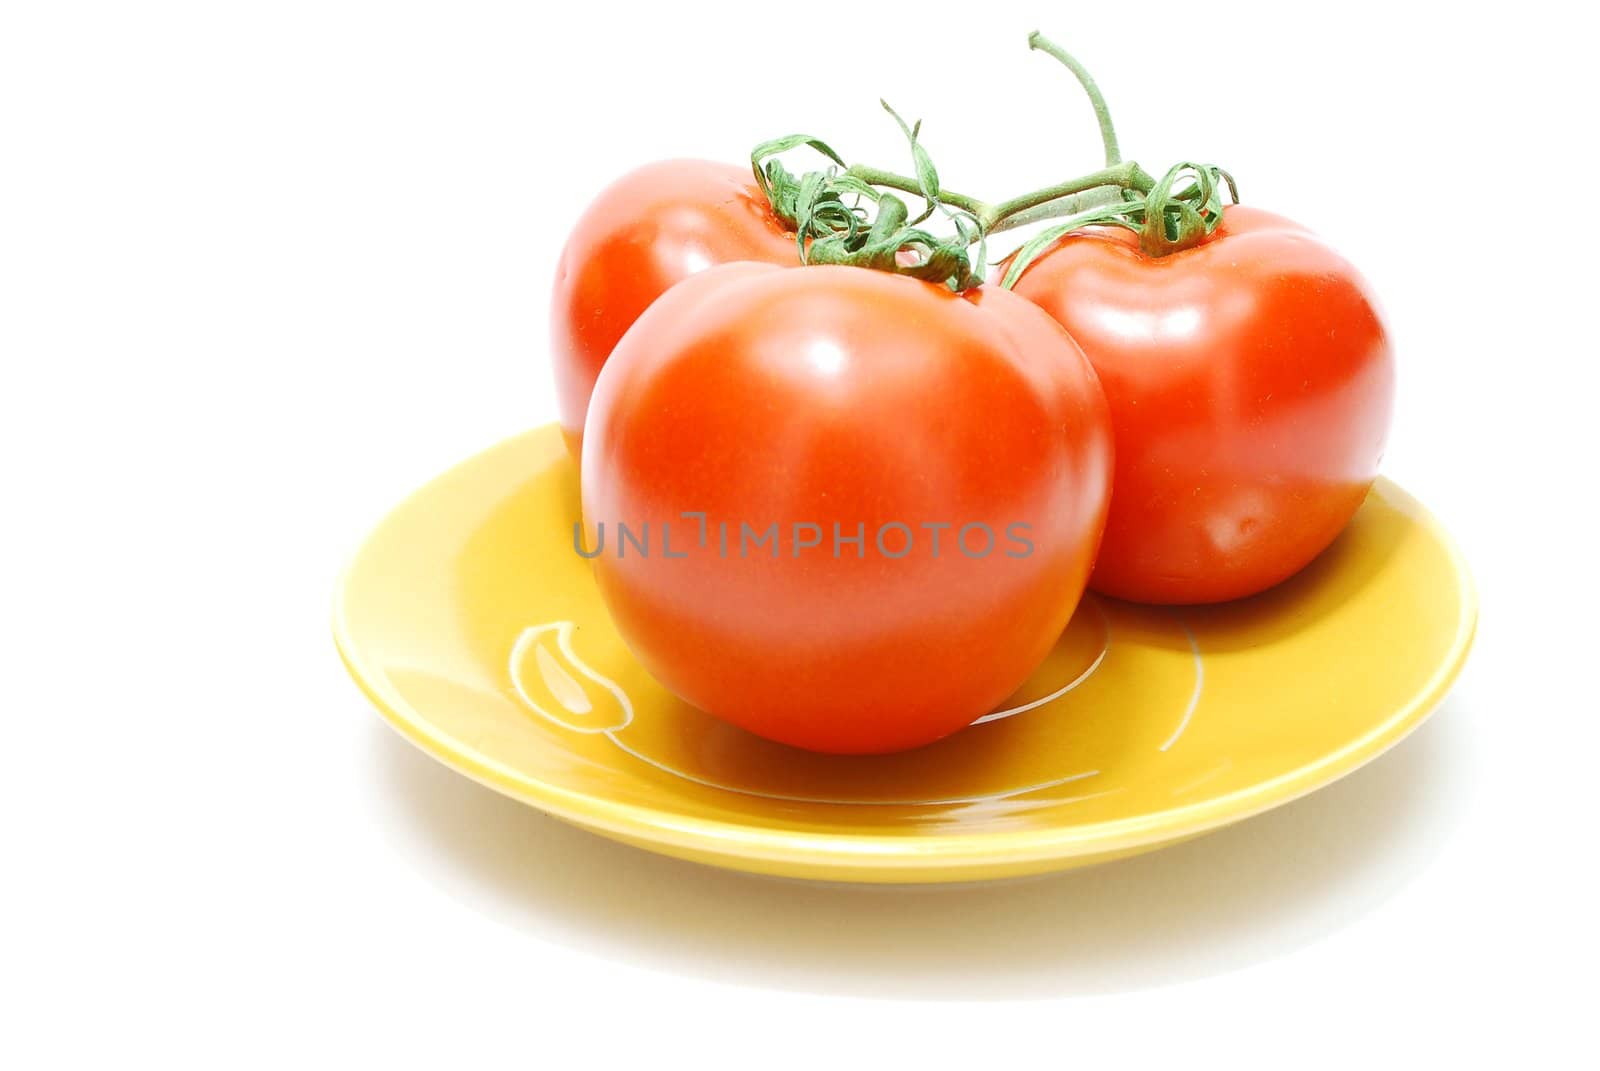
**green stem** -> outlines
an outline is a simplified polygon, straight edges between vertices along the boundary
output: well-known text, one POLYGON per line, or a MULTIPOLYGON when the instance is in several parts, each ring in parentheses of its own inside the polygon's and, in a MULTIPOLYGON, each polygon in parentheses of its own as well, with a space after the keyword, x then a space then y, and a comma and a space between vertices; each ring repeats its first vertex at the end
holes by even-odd
POLYGON ((1020 211, 998 222, 988 233, 993 234, 1000 233, 1043 221, 1077 215, 1094 209, 1125 202, 1124 189, 1119 186, 1104 186, 1041 204, 1035 207, 1020 211))
MULTIPOLYGON (((1154 187, 1154 180, 1135 163, 1129 161, 1009 199, 994 205, 947 189, 939 191, 940 202, 971 213, 985 233, 996 233, 1041 220, 1076 214, 1088 208, 1114 203, 1122 199, 1122 190, 1133 190, 1144 195, 1154 187)), ((851 165, 844 173, 863 182, 921 196, 921 187, 915 178, 867 165, 851 165)))
MULTIPOLYGON (((1155 181, 1135 163, 1130 161, 1117 164, 1087 175, 1009 199, 992 207, 988 218, 984 219, 986 232, 1002 229, 1000 225, 1048 204, 1104 187, 1148 193, 1155 181)), ((1067 210, 1046 215, 1031 214, 1028 221, 1073 213, 1067 210)))
POLYGON ((1036 31, 1028 39, 1031 49, 1045 52, 1072 71, 1091 102, 1099 124, 1107 164, 1101 170, 994 203, 943 188, 931 159, 918 140, 920 124, 909 124, 884 103, 910 144, 916 177, 865 165, 848 165, 829 145, 813 137, 796 134, 762 143, 751 152, 754 176, 777 218, 794 230, 802 262, 853 265, 911 276, 961 290, 981 283, 988 235, 1046 220, 1062 220, 1032 236, 1012 254, 1002 286, 1011 287, 1030 262, 1060 238, 1085 226, 1117 225, 1137 233, 1143 253, 1156 258, 1193 247, 1215 232, 1224 212, 1224 189, 1237 204, 1232 176, 1216 166, 1180 162, 1157 181, 1132 161, 1123 161, 1108 107, 1093 78, 1077 60, 1036 31), (834 167, 794 176, 775 157, 802 144, 823 155, 834 167), (919 227, 940 208, 955 226, 955 236, 939 236, 919 227), (913 220, 905 203, 889 190, 912 195, 924 201, 924 211, 913 220), (979 251, 976 269, 967 252, 975 243, 979 251))
POLYGON ((1114 127, 1107 104, 1096 83, 1085 67, 1058 45, 1046 38, 1037 30, 1029 35, 1028 42, 1031 49, 1045 52, 1068 68, 1075 76, 1090 100, 1098 122, 1105 154, 1105 164, 1109 168, 1121 163, 1121 156, 1114 127))
MULTIPOLYGON (((922 197, 922 189, 917 179, 875 167, 857 164, 849 166, 845 174, 871 185, 885 187, 922 197)), ((977 199, 942 188, 937 194, 942 203, 964 210, 981 219, 990 210, 988 205, 977 199)))

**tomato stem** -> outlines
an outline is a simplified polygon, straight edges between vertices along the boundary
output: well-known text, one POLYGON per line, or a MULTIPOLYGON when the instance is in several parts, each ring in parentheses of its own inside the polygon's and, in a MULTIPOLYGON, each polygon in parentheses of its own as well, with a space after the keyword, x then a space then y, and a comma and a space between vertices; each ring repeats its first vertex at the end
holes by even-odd
MULTIPOLYGON (((1001 224, 1074 195, 1107 189, 1116 191, 1115 196, 1095 199, 1098 204, 1118 203, 1124 200, 1121 191, 1131 190, 1140 193, 1147 193, 1154 187, 1154 180, 1133 161, 1113 164, 1102 170, 1003 201, 991 209, 988 229, 991 233, 1002 228, 1001 224)), ((1044 215, 1033 212, 1027 222, 1077 212, 1090 205, 1082 204, 1044 215)))
MULTIPOLYGON (((845 174, 858 179, 870 185, 885 187, 919 196, 924 194, 917 179, 880 168, 858 164, 847 167, 845 174)), ((990 209, 988 205, 977 199, 946 189, 941 189, 939 195, 940 201, 968 212, 981 219, 990 209)))
POLYGON ((1103 169, 994 203, 944 188, 933 162, 920 140, 921 122, 909 124, 885 102, 883 106, 907 137, 913 161, 914 176, 862 164, 849 165, 828 144, 808 135, 792 135, 759 144, 750 157, 754 174, 775 215, 794 231, 802 262, 848 264, 905 274, 961 290, 983 282, 989 235, 1044 220, 1063 220, 1028 239, 1011 257, 1002 286, 1011 287, 1031 260, 1064 235, 1088 225, 1120 226, 1138 235, 1142 252, 1155 258, 1193 247, 1215 231, 1224 210, 1223 191, 1238 200, 1231 175, 1216 166, 1181 162, 1156 180, 1133 161, 1123 161, 1108 107, 1098 87, 1082 64, 1036 30, 1028 39, 1030 48, 1050 55, 1073 73, 1095 110, 1107 164, 1103 169), (795 176, 775 158, 803 145, 826 157, 832 167, 795 176), (937 212, 954 225, 955 235, 935 235, 920 226, 937 212), (904 202, 888 190, 922 198, 924 210, 913 220, 904 202), (968 254, 977 245, 976 261, 968 254))
POLYGON ((1088 70, 1075 58, 1036 30, 1029 35, 1028 42, 1030 49, 1044 52, 1068 68, 1075 76, 1089 99, 1095 113, 1099 127, 1104 150, 1106 167, 1111 168, 1120 163, 1122 159, 1113 122, 1105 99, 1088 70))
MULTIPOLYGON (((985 233, 996 233, 1042 220, 1077 214, 1089 208, 1122 202, 1124 189, 1148 194, 1156 182, 1135 163, 1129 161, 993 204, 944 188, 938 194, 943 203, 965 210, 977 219, 985 233)), ((920 196, 922 192, 916 179, 869 165, 851 165, 844 174, 873 186, 884 187, 920 196)))

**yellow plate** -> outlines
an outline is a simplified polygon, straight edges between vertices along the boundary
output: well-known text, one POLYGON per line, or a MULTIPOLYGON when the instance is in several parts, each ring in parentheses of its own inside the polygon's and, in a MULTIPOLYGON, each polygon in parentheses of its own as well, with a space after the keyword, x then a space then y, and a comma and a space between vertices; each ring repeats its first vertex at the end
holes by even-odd
POLYGON ((936 745, 893 756, 828 758, 769 743, 709 717, 670 696, 635 664, 610 623, 585 563, 571 548, 577 511, 576 472, 553 425, 502 443, 426 485, 381 523, 347 569, 336 599, 334 637, 352 675, 388 720, 424 751, 486 785, 594 832, 666 854, 756 872, 844 881, 919 882, 989 879, 1067 868, 1151 850, 1253 815, 1327 784, 1383 752, 1419 724, 1445 695, 1470 649, 1477 611, 1467 571, 1447 536, 1417 501, 1381 480, 1345 534, 1301 575, 1262 596, 1228 605, 1172 611, 1088 596, 1045 666, 997 712, 936 745))

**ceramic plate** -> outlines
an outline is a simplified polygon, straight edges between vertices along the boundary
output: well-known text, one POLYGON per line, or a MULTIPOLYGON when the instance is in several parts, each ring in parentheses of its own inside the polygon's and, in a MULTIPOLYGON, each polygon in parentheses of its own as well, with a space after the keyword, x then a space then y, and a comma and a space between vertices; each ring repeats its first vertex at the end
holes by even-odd
POLYGON ((567 821, 640 847, 721 866, 782 875, 847 881, 924 882, 997 878, 1077 866, 1158 848, 1248 817, 1327 784, 1378 755, 1416 727, 1443 697, 1467 655, 1477 617, 1470 580, 1450 540, 1419 503, 1391 482, 1380 480, 1347 532, 1302 574, 1262 596, 1223 606, 1175 610, 1137 606, 1089 595, 1042 668, 1000 708, 939 744, 887 757, 827 757, 772 744, 709 717, 670 696, 635 664, 608 619, 585 561, 572 551, 578 480, 554 425, 506 441, 425 486, 378 525, 344 575, 336 601, 334 635, 349 671, 387 719, 418 747, 471 778, 567 821))

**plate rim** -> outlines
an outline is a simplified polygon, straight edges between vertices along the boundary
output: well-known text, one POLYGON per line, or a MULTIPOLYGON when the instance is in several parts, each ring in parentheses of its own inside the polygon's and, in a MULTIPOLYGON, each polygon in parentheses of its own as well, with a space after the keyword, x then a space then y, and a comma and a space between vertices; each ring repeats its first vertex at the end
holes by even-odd
MULTIPOLYGON (((1476 588, 1461 549, 1429 509, 1396 482, 1380 474, 1369 493, 1410 504, 1410 514, 1444 550, 1456 583, 1459 609, 1451 645, 1430 676, 1408 702, 1364 734, 1302 766, 1220 796, 1144 814, 1086 824, 975 833, 891 834, 781 830, 618 801, 527 776, 444 735, 362 659, 346 613, 350 580, 376 535, 415 501, 464 468, 491 455, 548 434, 555 425, 545 424, 505 439, 458 462, 410 492, 371 527, 340 573, 335 590, 331 630, 341 661, 360 690, 394 730, 433 759, 491 789, 571 823, 635 843, 652 844, 718 860, 764 862, 848 879, 851 871, 964 871, 1003 867, 1011 870, 1091 856, 1114 856, 1198 836, 1301 798, 1348 775, 1400 743, 1441 704, 1462 671, 1475 639, 1479 613, 1476 588)), ((945 880, 971 880, 970 874, 945 880)))

